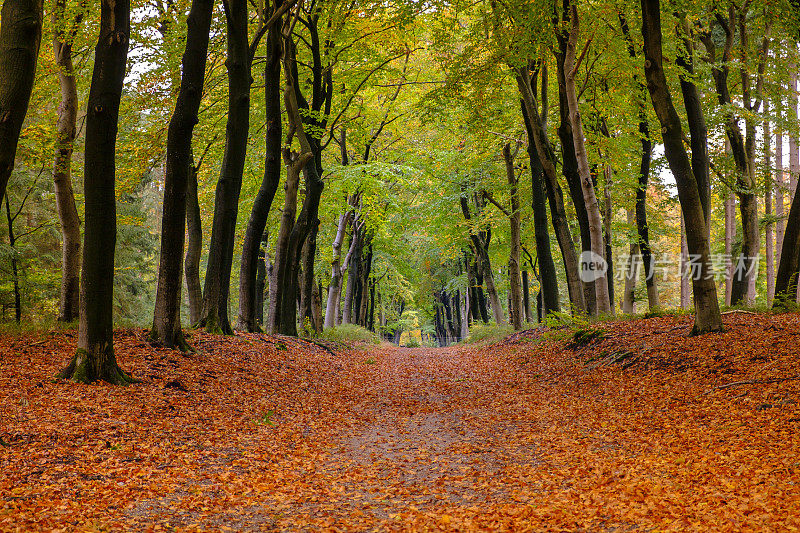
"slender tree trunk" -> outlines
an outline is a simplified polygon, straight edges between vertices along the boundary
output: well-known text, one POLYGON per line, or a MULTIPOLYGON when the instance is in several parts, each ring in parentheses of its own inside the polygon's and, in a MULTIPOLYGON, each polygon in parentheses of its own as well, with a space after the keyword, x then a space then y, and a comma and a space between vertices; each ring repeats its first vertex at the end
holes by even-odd
MULTIPOLYGON (((766 221, 765 228, 766 281, 767 285, 767 306, 771 305, 774 294, 775 283, 774 260, 774 229, 772 199, 773 193, 771 159, 771 123, 766 119, 763 123, 763 151, 764 195, 765 217, 766 221)), ((764 104, 764 114, 768 115, 768 105, 766 101, 764 104)))
POLYGON ((236 224, 249 131, 250 89, 251 82, 248 43, 248 4, 246 0, 230 0, 224 3, 227 23, 227 61, 229 98, 226 131, 226 144, 215 195, 215 204, 203 295, 203 324, 209 333, 233 334, 228 315, 228 306, 236 224))
POLYGON ((725 258, 731 258, 731 262, 727 265, 727 269, 725 283, 725 305, 731 305, 735 263, 732 259, 732 248, 736 235, 737 226, 735 212, 735 197, 733 192, 729 191, 725 199, 724 205, 725 227, 724 244, 725 258))
POLYGON ((529 274, 527 270, 522 270, 522 292, 523 300, 524 318, 525 322, 532 323, 533 319, 532 312, 530 304, 530 297, 529 274))
POLYGON ((686 223, 688 251, 697 258, 698 275, 693 276, 693 290, 695 305, 695 322, 691 334, 699 334, 723 329, 714 281, 707 274, 711 272, 709 245, 707 234, 708 225, 701 199, 700 188, 683 144, 680 118, 673 104, 662 63, 662 36, 659 0, 641 0, 643 19, 642 31, 644 42, 646 79, 654 109, 661 125, 666 158, 675 177, 680 201, 686 223))
POLYGON ((117 365, 113 347, 113 287, 116 232, 115 153, 119 108, 125 74, 130 30, 130 5, 128 0, 102 0, 99 38, 95 53, 94 68, 87 106, 84 185, 86 225, 84 235, 77 353, 58 377, 86 383, 102 380, 115 384, 126 384, 135 381, 117 365))
POLYGON ((77 109, 78 105, 77 85, 72 60, 72 43, 82 18, 78 16, 72 21, 73 27, 69 32, 58 28, 67 23, 65 12, 65 0, 58 0, 52 19, 54 28, 53 49, 56 62, 59 68, 58 76, 61 96, 56 127, 57 135, 55 159, 53 175, 57 210, 62 234, 62 275, 61 279, 58 321, 70 322, 78 318, 79 310, 80 266, 80 221, 76 207, 71 178, 71 168, 76 132, 77 109))
POLYGON ((359 272, 361 264, 360 258, 362 253, 363 231, 360 227, 358 231, 353 230, 351 246, 350 247, 352 251, 347 253, 349 260, 346 267, 348 274, 347 284, 345 294, 342 310, 342 324, 353 324, 353 313, 355 294, 359 276, 359 272))
POLYGON ((198 121, 198 112, 202 97, 213 5, 213 0, 193 0, 187 20, 186 48, 182 60, 181 81, 175 108, 168 129, 166 167, 161 233, 161 246, 153 324, 149 340, 165 346, 185 350, 189 349, 181 329, 180 312, 184 247, 186 215, 186 197, 193 166, 191 140, 194 126, 198 121))
MULTIPOLYGON (((591 250, 598 258, 603 259, 605 255, 600 209, 590 172, 585 144, 582 121, 578 106, 577 92, 575 86, 575 77, 578 66, 576 55, 579 30, 579 21, 577 7, 572 3, 571 8, 571 28, 564 65, 565 72, 567 101, 569 106, 575 153, 578 163, 584 202, 586 207, 591 241, 591 250)), ((600 272, 594 283, 596 299, 596 313, 613 314, 607 277, 610 273, 606 272, 600 272)))
POLYGON ((610 306, 613 312, 615 307, 614 284, 614 278, 613 274, 615 271, 613 257, 613 236, 612 232, 613 220, 613 212, 611 194, 612 177, 611 172, 611 166, 607 164, 604 168, 605 181, 604 186, 603 222, 604 244, 604 255, 607 266, 607 275, 606 275, 610 306))
MULTIPOLYGON (((638 242, 630 242, 625 279, 625 285, 622 306, 623 313, 628 314, 632 314, 636 313, 635 294, 636 286, 638 282, 640 261, 640 247, 638 242)), ((627 214, 628 224, 633 226, 636 221, 636 215, 635 210, 628 209, 627 214)))
POLYGON ((4 196, 9 178, 14 167, 15 156, 20 133, 27 111, 34 81, 42 34, 43 16, 43 0, 4 0, 0 14, 0 197, 4 196))
POLYGON ((518 184, 515 172, 513 158, 509 144, 504 144, 503 153, 506 168, 507 180, 510 187, 511 209, 509 218, 511 239, 510 244, 510 252, 508 268, 510 298, 511 304, 509 311, 512 325, 515 330, 521 330, 524 319, 524 314, 521 273, 521 219, 518 184))
POLYGON ((795 195, 792 201, 787 221, 775 286, 775 296, 773 304, 773 308, 794 308, 796 304, 796 297, 798 288, 798 274, 800 267, 800 195, 795 195))
POLYGON ((307 319, 312 330, 307 334, 314 332, 319 333, 322 329, 322 323, 315 322, 315 318, 313 310, 313 296, 315 281, 314 266, 317 234, 318 232, 318 223, 312 229, 303 247, 301 260, 302 268, 300 272, 300 299, 299 314, 301 322, 304 328, 306 319, 307 319))
MULTIPOLYGON (((798 149, 797 135, 793 133, 789 135, 788 143, 789 145, 789 193, 790 203, 793 202, 794 197, 797 186, 798 174, 800 171, 800 152, 798 149)), ((793 124, 798 124, 797 74, 795 69, 791 69, 788 96, 789 94, 788 102, 790 109, 789 114, 793 124)))
POLYGON ((266 228, 262 236, 258 254, 255 287, 256 293, 255 316, 256 325, 260 327, 264 324, 264 299, 267 282, 267 255, 266 251, 268 244, 268 237, 269 233, 266 228))
MULTIPOLYGON (((239 291, 239 308, 237 329, 253 332, 258 330, 258 324, 255 319, 256 311, 257 292, 255 283, 258 265, 259 246, 274 198, 279 186, 281 173, 282 122, 280 72, 281 74, 281 38, 279 25, 275 24, 268 30, 267 43, 267 56, 263 75, 265 87, 266 153, 263 179, 253 204, 243 244, 240 268, 239 291)), ((274 3, 277 10, 283 2, 278 0, 274 3)))
MULTIPOLYGON (((324 329, 335 327, 338 307, 338 301, 341 296, 341 292, 343 277, 343 272, 341 258, 341 249, 348 224, 352 217, 352 211, 349 211, 339 216, 336 236, 332 245, 333 251, 333 257, 331 263, 331 281, 328 290, 328 295, 325 314, 324 329)), ((345 263, 349 260, 349 253, 345 263)))
POLYGON ((184 260, 184 272, 186 280, 190 322, 193 327, 202 320, 202 286, 200 280, 200 263, 202 252, 202 223, 198 195, 197 168, 193 164, 190 169, 189 180, 187 187, 186 208, 186 219, 187 235, 186 252, 184 260))
POLYGON ((785 196, 784 185, 783 150, 783 132, 779 128, 776 132, 775 167, 775 204, 776 226, 776 247, 775 252, 776 258, 776 262, 780 260, 785 231, 785 211, 784 200, 785 196))

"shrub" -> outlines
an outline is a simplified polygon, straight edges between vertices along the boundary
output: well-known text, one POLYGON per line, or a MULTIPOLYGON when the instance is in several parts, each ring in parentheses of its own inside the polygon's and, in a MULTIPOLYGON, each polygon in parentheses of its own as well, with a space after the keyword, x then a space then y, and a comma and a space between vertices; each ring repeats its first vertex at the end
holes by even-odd
POLYGON ((319 336, 320 339, 336 342, 353 343, 357 343, 380 344, 380 337, 375 333, 357 325, 351 324, 342 324, 333 328, 325 329, 319 336))
POLYGON ((409 340, 405 345, 406 348, 418 348, 421 346, 418 340, 414 338, 410 339, 409 340))
POLYGON ((484 342, 488 343, 500 341, 514 332, 513 327, 509 325, 501 325, 499 326, 494 323, 487 324, 478 324, 473 326, 470 330, 469 335, 463 342, 469 344, 484 342))

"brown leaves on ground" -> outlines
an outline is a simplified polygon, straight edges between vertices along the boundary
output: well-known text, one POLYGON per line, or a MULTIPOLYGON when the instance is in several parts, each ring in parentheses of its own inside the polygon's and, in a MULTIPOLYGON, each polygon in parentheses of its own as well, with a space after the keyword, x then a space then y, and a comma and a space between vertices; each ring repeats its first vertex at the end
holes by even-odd
POLYGON ((800 382, 797 361, 800 315, 752 315, 739 313, 725 316, 727 332, 688 338, 691 317, 667 317, 599 325, 605 333, 582 346, 569 346, 568 332, 531 331, 487 348, 405 349, 386 347, 331 353, 308 342, 257 335, 226 337, 192 334, 198 354, 185 355, 147 345, 143 331, 119 331, 115 343, 121 366, 146 382, 124 388, 50 381, 75 347, 67 333, 3 337, 0 347, 0 530, 376 530, 511 530, 515 531, 788 530, 800 528, 800 442, 800 382))

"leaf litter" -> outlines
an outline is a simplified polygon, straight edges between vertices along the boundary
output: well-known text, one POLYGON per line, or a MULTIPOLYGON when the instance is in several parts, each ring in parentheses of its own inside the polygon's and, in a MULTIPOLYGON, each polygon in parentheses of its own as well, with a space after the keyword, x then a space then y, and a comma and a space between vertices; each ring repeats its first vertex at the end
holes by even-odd
POLYGON ((598 324, 603 332, 576 346, 568 331, 530 330, 488 347, 460 346, 442 349, 382 347, 331 348, 303 341, 252 334, 222 337, 193 332, 190 339, 199 352, 187 355, 150 346, 143 330, 118 330, 114 338, 120 364, 145 383, 122 388, 102 384, 80 385, 50 380, 75 348, 70 332, 2 336, 0 349, 0 531, 56 530, 207 531, 477 531, 729 531, 794 530, 800 528, 800 436, 800 381, 796 380, 800 314, 725 315, 726 332, 688 338, 692 317, 673 316, 598 324))

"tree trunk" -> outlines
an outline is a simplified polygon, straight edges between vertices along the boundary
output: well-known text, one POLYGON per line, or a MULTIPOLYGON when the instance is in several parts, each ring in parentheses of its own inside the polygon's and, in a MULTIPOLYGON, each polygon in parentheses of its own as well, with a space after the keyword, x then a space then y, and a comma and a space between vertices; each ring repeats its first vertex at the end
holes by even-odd
MULTIPOLYGON (((622 306, 623 313, 628 314, 634 314, 636 311, 635 296, 635 291, 639 276, 640 254, 640 246, 638 242, 630 242, 625 279, 625 285, 622 306)), ((636 216, 635 210, 628 209, 627 214, 628 220, 628 224, 634 225, 636 216)))
POLYGON ((785 195, 784 186, 783 149, 783 132, 777 129, 776 134, 775 165, 775 204, 776 226, 776 247, 775 251, 776 261, 779 261, 782 254, 782 244, 784 239, 785 229, 785 212, 784 199, 785 195))
MULTIPOLYGON (((282 123, 280 74, 281 70, 281 30, 278 24, 274 24, 268 31, 267 42, 267 56, 264 69, 265 96, 266 146, 265 166, 262 182, 255 198, 244 239, 240 266, 239 307, 237 329, 251 332, 259 330, 258 323, 255 318, 257 297, 256 278, 261 237, 264 231, 272 204, 280 183, 281 169, 282 123)), ((283 2, 276 0, 275 10, 279 8, 283 2)))
POLYGON ((707 233, 708 224, 705 216, 699 187, 683 143, 680 118, 673 104, 662 63, 662 39, 659 0, 641 0, 643 19, 642 32, 644 40, 646 78, 652 104, 661 125, 666 158, 675 177, 687 231, 688 252, 697 258, 698 275, 693 276, 693 290, 695 305, 695 321, 692 331, 694 335, 723 329, 714 281, 708 275, 711 271, 709 244, 707 233))
MULTIPOLYGON (((767 306, 771 305, 772 300, 774 296, 775 275, 774 268, 774 229, 772 199, 773 192, 772 181, 771 158, 771 125, 769 120, 765 120, 762 125, 763 131, 763 161, 764 183, 765 229, 765 246, 767 297, 767 306)), ((764 104, 764 112, 767 116, 769 111, 767 101, 764 104)))
POLYGON ((4 196, 9 178, 14 167, 15 156, 20 133, 27 111, 34 81, 42 34, 43 16, 43 4, 41 0, 4 0, 0 15, 0 199, 4 196))
POLYGON ((126 384, 135 381, 117 365, 113 347, 113 296, 114 258, 116 235, 115 155, 119 108, 125 74, 130 30, 130 5, 128 0, 102 0, 101 5, 100 32, 95 52, 94 68, 87 106, 84 184, 86 226, 84 236, 80 298, 80 314, 77 352, 66 368, 59 373, 58 377, 86 383, 102 380, 115 384, 126 384))
POLYGON ((267 282, 267 255, 266 251, 268 244, 268 230, 264 230, 258 252, 255 288, 256 297, 255 308, 255 321, 258 328, 264 324, 264 298, 267 282))
MULTIPOLYGON (((591 259, 592 264, 599 259, 604 261, 605 252, 599 203, 596 195, 589 168, 581 116, 578 107, 578 102, 575 81, 578 65, 576 55, 579 30, 579 21, 577 7, 572 3, 571 8, 571 28, 564 65, 567 101, 569 106, 574 146, 580 175, 584 201, 586 207, 591 241, 591 252, 597 256, 591 259)), ((606 262, 604 271, 599 271, 594 281, 596 300, 596 313, 613 314, 608 285, 608 266, 606 262)))
MULTIPOLYGON (((789 202, 793 202, 797 186, 798 174, 800 171, 800 152, 798 148, 797 134, 791 133, 788 140, 789 148, 789 178, 788 182, 789 190, 789 202)), ((790 118, 792 124, 798 124, 797 75, 796 70, 791 69, 790 78, 790 85, 788 93, 789 114, 790 118)))
POLYGON ((79 28, 82 16, 76 16, 69 31, 59 30, 60 26, 67 24, 65 12, 65 0, 58 0, 52 19, 54 28, 53 49, 56 62, 59 68, 58 75, 61 96, 56 127, 57 131, 56 149, 53 175, 57 210, 62 234, 62 275, 61 279, 58 321, 70 322, 78 318, 79 310, 80 264, 80 221, 76 207, 71 178, 71 166, 76 134, 76 125, 78 101, 77 86, 72 59, 72 42, 79 28))
POLYGON ((533 318, 530 303, 530 295, 529 274, 527 270, 522 270, 522 290, 523 300, 524 318, 525 322, 529 323, 533 323, 533 318))
MULTIPOLYGON (((733 241, 735 240, 737 227, 736 223, 735 208, 735 199, 733 191, 729 191, 724 202, 724 215, 725 223, 724 246, 725 257, 729 259, 732 258, 732 251, 733 241)), ((725 283, 725 305, 731 305, 734 271, 735 263, 731 260, 727 265, 725 283)))
POLYGON ((182 262, 184 250, 186 215, 186 197, 193 165, 191 141, 194 126, 198 121, 198 112, 202 97, 213 5, 213 0, 193 0, 187 20, 186 48, 182 60, 181 81, 175 108, 168 130, 165 181, 161 233, 161 246, 153 324, 149 339, 166 347, 189 349, 181 329, 180 312, 182 281, 182 262))
POLYGON ((348 324, 353 323, 353 312, 356 287, 358 282, 360 265, 361 265, 360 257, 362 253, 362 228, 359 228, 357 232, 354 227, 351 244, 351 252, 348 252, 348 261, 345 268, 348 270, 348 278, 342 310, 342 324, 348 324))
POLYGON ((227 56, 226 65, 228 73, 228 114, 226 128, 226 143, 215 195, 215 203, 203 296, 203 315, 202 322, 208 333, 233 334, 228 315, 228 306, 236 224, 249 131, 250 89, 251 82, 248 43, 248 3, 244 0, 230 0, 224 3, 227 25, 227 56))
POLYGON ((197 325, 202 320, 202 288, 200 280, 200 263, 202 252, 202 223, 198 195, 197 168, 193 164, 190 169, 189 180, 187 187, 186 208, 186 219, 187 235, 186 252, 184 260, 184 272, 186 280, 190 322, 192 326, 197 325))
POLYGON ((532 189, 532 203, 534 223, 534 233, 544 302, 545 314, 560 311, 559 293, 557 276, 555 266, 550 247, 550 237, 548 227, 548 219, 543 171, 542 166, 531 129, 531 123, 523 100, 522 105, 522 114, 529 140, 528 151, 531 171, 532 189))
POLYGON ((521 219, 518 184, 509 143, 503 146, 503 154, 505 162, 507 178, 510 189, 511 209, 509 218, 511 239, 508 269, 510 298, 511 304, 509 311, 512 325, 515 330, 521 330, 525 318, 524 314, 521 273, 521 219))
POLYGON ((552 223, 561 252, 566 273, 569 297, 573 307, 573 312, 580 313, 587 312, 582 283, 579 276, 579 264, 574 244, 564 208, 563 195, 556 174, 555 156, 549 143, 544 125, 538 111, 535 95, 531 89, 528 66, 517 68, 515 72, 518 88, 523 99, 527 113, 531 123, 534 142, 542 164, 550 207, 552 223))
POLYGON ((688 266, 689 257, 688 256, 688 248, 684 218, 681 213, 681 260, 680 271, 681 275, 680 282, 680 286, 681 290, 680 295, 680 307, 683 309, 689 309, 691 296, 689 283, 688 266))
POLYGON ((299 273, 300 277, 300 297, 299 316, 304 330, 305 328, 307 319, 311 330, 306 332, 308 334, 321 332, 322 324, 315 321, 313 309, 313 295, 315 283, 314 264, 315 258, 316 242, 319 224, 316 224, 312 229, 303 247, 301 261, 302 267, 299 273))
POLYGON ((800 267, 800 195, 795 195, 792 201, 787 221, 775 286, 775 296, 773 308, 787 308, 791 309, 795 307, 798 283, 798 274, 800 267))
POLYGON ((5 204, 7 219, 7 224, 9 241, 9 245, 11 249, 10 260, 11 258, 12 275, 14 298, 15 322, 21 324, 21 296, 19 283, 18 260, 17 251, 15 247, 16 241, 16 237, 14 231, 13 224, 15 216, 12 217, 8 195, 6 192, 5 199, 5 204))
MULTIPOLYGON (((349 211, 339 216, 336 236, 332 245, 333 251, 333 255, 331 263, 331 280, 328 291, 324 324, 324 329, 335 327, 341 292, 343 277, 343 272, 341 258, 341 249, 348 224, 352 217, 352 211, 349 211)), ((345 265, 349 260, 349 252, 344 263, 345 265)))

